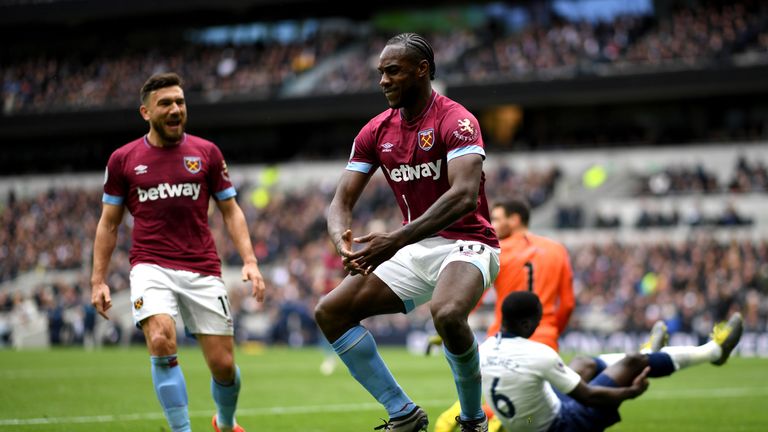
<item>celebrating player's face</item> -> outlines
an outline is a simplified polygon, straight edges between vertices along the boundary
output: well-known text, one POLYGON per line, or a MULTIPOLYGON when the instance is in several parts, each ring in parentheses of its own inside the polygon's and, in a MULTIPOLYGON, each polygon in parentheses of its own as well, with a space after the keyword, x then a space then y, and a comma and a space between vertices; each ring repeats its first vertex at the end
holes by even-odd
POLYGON ((183 90, 178 86, 174 86, 159 89, 151 93, 146 110, 150 126, 165 143, 174 143, 180 140, 183 134, 187 119, 187 114, 183 90))
POLYGON ((414 89, 416 81, 413 74, 415 70, 414 65, 409 60, 406 54, 405 48, 399 45, 387 45, 381 53, 378 68, 381 75, 379 84, 388 102, 390 108, 396 109, 409 105, 417 94, 414 89))

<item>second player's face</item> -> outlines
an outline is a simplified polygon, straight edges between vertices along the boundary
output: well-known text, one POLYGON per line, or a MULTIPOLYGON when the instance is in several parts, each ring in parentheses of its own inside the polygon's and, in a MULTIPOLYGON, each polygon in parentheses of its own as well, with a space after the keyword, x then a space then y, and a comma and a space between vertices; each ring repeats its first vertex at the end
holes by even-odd
POLYGON ((507 237, 511 234, 508 218, 505 211, 503 207, 494 207, 491 212, 491 223, 499 239, 503 239, 507 237))
POLYGON ((395 109, 409 105, 417 92, 415 90, 416 74, 416 68, 408 58, 404 47, 397 45, 387 45, 382 52, 380 56, 378 68, 381 77, 379 84, 388 102, 389 107, 395 109))
POLYGON ((178 141, 182 138, 187 120, 187 114, 183 90, 178 86, 173 86, 159 89, 151 93, 149 99, 149 106, 146 107, 149 115, 150 126, 159 136, 163 140, 167 143, 173 143, 178 141))

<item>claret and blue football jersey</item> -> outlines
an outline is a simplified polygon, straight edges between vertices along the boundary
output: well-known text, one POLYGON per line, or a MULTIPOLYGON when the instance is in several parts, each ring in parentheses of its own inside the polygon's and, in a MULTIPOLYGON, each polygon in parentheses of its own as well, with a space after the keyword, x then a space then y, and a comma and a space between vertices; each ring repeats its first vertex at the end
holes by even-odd
MULTIPOLYGON (((477 154, 485 158, 484 145, 476 118, 458 103, 433 91, 432 97, 424 112, 410 121, 403 119, 399 109, 389 109, 375 117, 365 125, 355 139, 347 169, 364 173, 368 173, 380 166, 394 193, 406 224, 422 215, 436 200, 450 188, 447 172, 447 165, 452 159, 469 154, 477 154)), ((494 247, 500 247, 491 223, 484 186, 485 178, 484 173, 480 185, 477 209, 437 234, 448 239, 478 241, 494 247)))
POLYGON ((236 191, 229 179, 226 164, 218 147, 209 141, 186 133, 178 145, 167 147, 157 147, 150 145, 145 136, 119 148, 110 156, 105 174, 103 201, 107 204, 124 205, 134 217, 133 233, 130 260, 132 266, 141 263, 155 264, 170 269, 185 270, 207 275, 221 276, 221 264, 208 224, 209 197, 213 196, 217 201, 235 197, 236 191))

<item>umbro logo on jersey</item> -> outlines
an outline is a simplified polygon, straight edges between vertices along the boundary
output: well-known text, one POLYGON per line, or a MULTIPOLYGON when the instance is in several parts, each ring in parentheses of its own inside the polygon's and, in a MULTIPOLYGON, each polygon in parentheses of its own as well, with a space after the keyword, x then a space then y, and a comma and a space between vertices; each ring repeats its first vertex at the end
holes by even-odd
POLYGON ((139 165, 138 165, 134 168, 136 176, 137 175, 139 175, 147 173, 148 167, 148 166, 141 164, 139 165))
POLYGON ((137 191, 139 202, 154 201, 160 199, 165 199, 179 197, 190 197, 194 200, 197 200, 200 194, 201 185, 197 183, 187 183, 177 184, 161 183, 156 187, 152 187, 145 190, 137 186, 137 191))
POLYGON ((389 142, 387 142, 381 145, 382 149, 382 152, 392 152, 392 149, 394 146, 395 145, 389 142))
POLYGON ((399 167, 391 170, 387 170, 389 176, 394 182, 417 180, 421 178, 432 178, 432 180, 438 180, 441 175, 441 166, 442 160, 439 159, 435 162, 428 162, 413 166, 403 164, 399 167))

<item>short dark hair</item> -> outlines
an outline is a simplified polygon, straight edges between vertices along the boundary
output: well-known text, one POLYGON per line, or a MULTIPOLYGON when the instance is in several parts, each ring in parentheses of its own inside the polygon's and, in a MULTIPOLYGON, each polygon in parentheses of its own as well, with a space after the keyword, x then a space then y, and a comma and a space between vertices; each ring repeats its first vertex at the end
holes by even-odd
POLYGON ((405 47, 407 53, 411 56, 418 62, 425 59, 429 64, 430 80, 435 80, 436 67, 434 59, 434 52, 430 43, 422 36, 416 33, 406 32, 397 35, 391 38, 386 45, 401 45, 405 47))
POLYGON ((500 207, 504 209, 507 216, 511 216, 513 214, 519 214, 521 221, 525 226, 529 225, 531 209, 528 200, 524 197, 519 196, 517 197, 513 197, 496 203, 494 207, 500 207))
POLYGON ((141 89, 140 96, 142 104, 145 103, 148 97, 151 92, 159 89, 174 86, 182 86, 183 81, 179 75, 173 72, 166 72, 153 75, 144 83, 141 89))
POLYGON ((543 309, 539 298, 534 292, 528 291, 514 291, 507 295, 502 304, 502 320, 503 328, 508 330, 516 327, 516 323, 527 320, 537 321, 541 319, 543 309))

